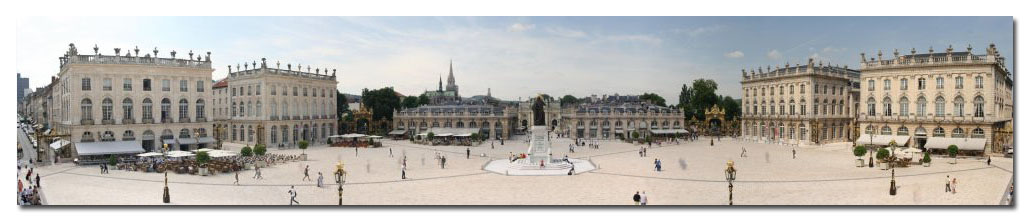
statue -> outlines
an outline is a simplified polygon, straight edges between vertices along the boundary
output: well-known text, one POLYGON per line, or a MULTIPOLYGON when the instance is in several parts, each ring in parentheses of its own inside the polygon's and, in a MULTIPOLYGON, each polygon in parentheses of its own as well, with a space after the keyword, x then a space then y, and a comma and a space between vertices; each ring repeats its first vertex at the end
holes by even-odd
POLYGON ((534 116, 534 121, 533 125, 536 126, 545 126, 545 117, 544 108, 545 104, 543 100, 542 96, 537 96, 534 103, 532 106, 532 108, 534 116))

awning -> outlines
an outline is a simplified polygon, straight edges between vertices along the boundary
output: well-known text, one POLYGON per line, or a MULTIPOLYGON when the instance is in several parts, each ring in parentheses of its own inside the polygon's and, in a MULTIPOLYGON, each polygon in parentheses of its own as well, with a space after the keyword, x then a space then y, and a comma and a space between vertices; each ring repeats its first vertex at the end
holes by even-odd
POLYGON ((374 139, 384 138, 382 136, 372 135, 368 136, 367 137, 367 138, 374 139))
POLYGON ((389 131, 388 135, 401 135, 406 133, 406 131, 404 130, 394 130, 390 132, 389 131))
POLYGON ((347 134, 340 136, 343 138, 361 138, 367 136, 363 134, 358 134, 352 133, 354 134, 347 134))
POLYGON ((163 142, 165 144, 173 145, 177 143, 175 140, 176 139, 164 139, 163 142))
POLYGON ((140 141, 111 141, 109 142, 97 142, 75 143, 78 155, 83 156, 97 155, 120 154, 127 154, 144 153, 140 141))
POLYGON ((929 137, 924 147, 930 149, 947 149, 949 145, 956 145, 959 150, 964 150, 983 151, 985 147, 986 143, 986 139, 980 138, 956 138, 934 137, 929 137))
POLYGON ((57 150, 71 143, 72 142, 67 141, 63 139, 58 139, 52 143, 51 142, 50 147, 55 150, 57 150))
POLYGON ((886 146, 893 140, 895 141, 897 146, 906 146, 911 138, 911 136, 899 135, 877 135, 863 134, 857 139, 856 144, 866 144, 886 146))
POLYGON ((620 134, 624 133, 624 131, 619 129, 617 129, 613 132, 616 134, 620 134))
POLYGON ((164 155, 162 153, 150 152, 146 153, 138 154, 135 156, 140 157, 147 157, 160 156, 164 155))
POLYGON ((198 140, 196 139, 198 138, 179 138, 178 140, 180 145, 187 145, 196 144, 198 140))
POLYGON ((466 134, 462 134, 454 135, 454 137, 469 137, 472 135, 468 133, 464 133, 466 134))
POLYGON ((454 134, 450 133, 441 133, 443 134, 439 134, 433 135, 436 137, 444 137, 451 136, 454 134))
POLYGON ((212 137, 200 137, 198 143, 214 143, 217 141, 212 137))

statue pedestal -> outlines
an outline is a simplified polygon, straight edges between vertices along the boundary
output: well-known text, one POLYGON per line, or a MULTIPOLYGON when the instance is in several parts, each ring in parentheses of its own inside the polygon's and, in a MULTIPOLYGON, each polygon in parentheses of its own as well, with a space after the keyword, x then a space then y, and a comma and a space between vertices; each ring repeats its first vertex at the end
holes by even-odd
POLYGON ((528 160, 531 164, 535 164, 541 162, 550 163, 550 154, 552 153, 548 133, 548 128, 545 126, 532 126, 530 131, 531 131, 530 137, 531 135, 530 145, 527 151, 528 156, 528 160))

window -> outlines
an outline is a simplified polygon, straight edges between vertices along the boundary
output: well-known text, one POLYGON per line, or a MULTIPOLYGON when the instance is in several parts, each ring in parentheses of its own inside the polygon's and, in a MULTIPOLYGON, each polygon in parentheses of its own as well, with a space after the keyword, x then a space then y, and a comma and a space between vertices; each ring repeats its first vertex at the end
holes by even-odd
POLYGON ((252 86, 247 86, 246 89, 246 95, 248 96, 252 95, 252 88, 253 90, 252 86))
POLYGON ((886 97, 883 101, 882 103, 883 105, 884 116, 892 116, 892 102, 890 98, 886 97))
POLYGON ((936 80, 936 89, 943 89, 944 87, 944 78, 942 77, 937 77, 936 80))
POLYGON ((900 90, 907 90, 908 88, 908 80, 904 78, 900 80, 900 90))
POLYGON ((971 136, 973 138, 985 138, 985 134, 984 130, 980 128, 977 128, 973 130, 971 136))
POLYGON ((152 100, 148 99, 150 98, 145 98, 143 101, 142 111, 143 119, 152 119, 152 100))
POLYGON ((806 105, 805 101, 801 101, 800 110, 800 115, 806 115, 806 105))
POLYGON ((985 102, 983 97, 979 96, 978 96, 974 98, 974 117, 984 117, 984 104, 985 102))
POLYGON ((864 133, 867 134, 873 134, 874 132, 874 131, 873 127, 869 126, 867 126, 864 133))
POLYGON ((181 99, 179 103, 179 114, 178 118, 182 121, 184 122, 187 118, 188 120, 188 101, 185 99, 181 99))
POLYGON ((304 87, 303 90, 303 96, 308 96, 308 88, 304 87))
POLYGON ((234 96, 232 97, 236 96, 236 88, 231 88, 231 96, 234 96))
POLYGON ((873 98, 869 98, 867 102, 867 111, 869 116, 876 116, 876 104, 874 99, 873 98))
POLYGON ((235 102, 232 102, 231 107, 231 116, 236 116, 237 114, 237 107, 235 102))
POLYGON ((81 116, 82 120, 92 120, 92 112, 91 114, 92 108, 92 104, 91 100, 87 98, 88 99, 83 99, 80 104, 81 108, 81 116))
POLYGON ((292 96, 296 96, 300 95, 298 93, 298 87, 293 87, 293 91, 292 95, 293 94, 292 96))
POLYGON ((185 92, 189 91, 187 89, 188 81, 186 80, 180 80, 180 92, 185 92))
POLYGON ((205 91, 204 82, 201 80, 196 82, 196 91, 199 92, 203 92, 205 91))
POLYGON ((875 81, 873 80, 869 80, 868 83, 868 91, 874 91, 875 89, 875 81))
POLYGON ((259 85, 256 85, 256 95, 261 95, 261 85, 257 84, 259 85))
POLYGON ((908 116, 909 114, 909 101, 906 97, 902 97, 900 100, 900 116, 908 116))
POLYGON ((161 102, 161 122, 164 123, 171 123, 170 113, 171 103, 169 99, 168 98, 164 98, 161 102))
POLYGON ((789 94, 794 94, 794 85, 790 85, 789 88, 789 94))
POLYGON ((152 84, 151 79, 143 79, 143 90, 146 91, 152 91, 152 84))
POLYGON ((205 103, 203 99, 200 99, 196 101, 196 119, 205 118, 204 107, 205 109, 205 103))
POLYGON ((881 128, 880 133, 882 135, 891 135, 892 133, 891 127, 885 126, 881 128))
POLYGON ((957 96, 954 100, 953 102, 954 108, 953 112, 955 117, 963 117, 965 114, 964 109, 965 103, 962 97, 961 96, 957 96))
POLYGON ((104 78, 103 81, 103 91, 112 91, 112 79, 110 78, 104 78))
POLYGON ((975 88, 980 89, 984 88, 984 82, 983 77, 979 76, 975 77, 975 88))
POLYGON ((162 91, 171 91, 171 85, 170 80, 166 79, 165 79, 163 80, 162 81, 162 91))
POLYGON ((945 137, 945 132, 943 128, 939 127, 938 127, 933 130, 933 137, 945 137))
POLYGON ((805 85, 800 85, 800 94, 805 94, 805 85))
POLYGON ((964 129, 960 128, 957 128, 952 131, 952 137, 955 138, 964 138, 966 137, 964 129))
POLYGON ((274 95, 278 94, 276 92, 276 87, 272 86, 270 89, 271 96, 272 95, 274 95))
POLYGON ((91 79, 89 78, 82 78, 82 91, 90 91, 91 89, 91 79))
POLYGON ((113 120, 113 103, 111 99, 109 98, 105 98, 102 102, 102 119, 106 121, 109 120, 113 120))
POLYGON ((905 136, 909 135, 909 132, 907 127, 903 126, 897 129, 897 135, 900 135, 905 136))
POLYGON ((955 88, 958 89, 962 89, 963 87, 963 77, 961 76, 959 76, 955 78, 955 88))
POLYGON ((261 101, 257 101, 256 106, 256 116, 258 116, 258 117, 262 116, 262 105, 261 101))
POLYGON ((924 90, 926 87, 926 79, 924 78, 919 78, 918 81, 918 90, 924 90))
POLYGON ((926 98, 922 97, 919 97, 917 101, 917 116, 926 116, 926 108, 927 102, 926 98))
POLYGON ((884 86, 883 84, 884 90, 891 90, 891 81, 890 79, 886 79, 885 81, 884 79, 884 86))
POLYGON ((133 107, 133 103, 131 99, 130 98, 126 98, 122 101, 123 111, 123 119, 133 119, 132 112, 133 107))
POLYGON ((126 91, 132 91, 132 80, 129 78, 124 78, 123 81, 123 90, 126 91))
POLYGON ((945 99, 942 97, 940 96, 936 98, 935 103, 935 116, 944 116, 945 112, 945 99))

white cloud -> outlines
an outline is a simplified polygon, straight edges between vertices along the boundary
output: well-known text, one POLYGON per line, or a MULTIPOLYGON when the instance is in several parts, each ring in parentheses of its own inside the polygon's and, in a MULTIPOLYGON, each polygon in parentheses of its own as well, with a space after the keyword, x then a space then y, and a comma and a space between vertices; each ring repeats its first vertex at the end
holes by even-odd
POLYGON ((516 23, 509 26, 507 30, 513 32, 520 32, 530 30, 535 28, 535 25, 533 24, 528 24, 516 23))
POLYGON ((554 35, 570 38, 577 38, 586 37, 588 34, 583 31, 578 30, 574 30, 560 27, 548 27, 550 28, 546 28, 546 31, 554 35))
POLYGON ((744 57, 744 53, 740 51, 736 50, 725 54, 724 56, 730 58, 740 58, 744 57))
POLYGON ((778 50, 774 49, 769 52, 768 52, 766 56, 771 59, 776 60, 781 59, 783 56, 778 50))
POLYGON ((613 36, 609 36, 605 39, 616 41, 620 41, 639 42, 651 44, 656 45, 662 43, 662 39, 653 36, 647 35, 617 35, 613 36))

